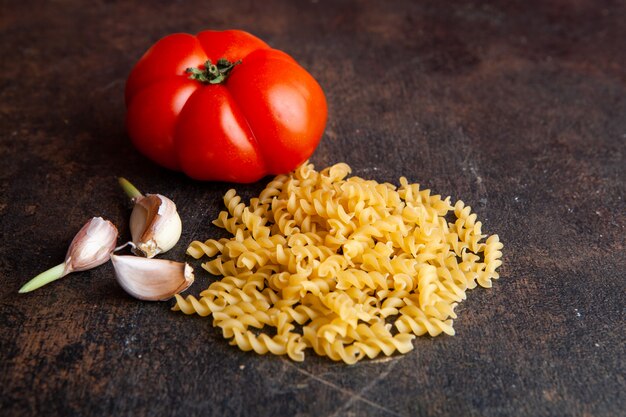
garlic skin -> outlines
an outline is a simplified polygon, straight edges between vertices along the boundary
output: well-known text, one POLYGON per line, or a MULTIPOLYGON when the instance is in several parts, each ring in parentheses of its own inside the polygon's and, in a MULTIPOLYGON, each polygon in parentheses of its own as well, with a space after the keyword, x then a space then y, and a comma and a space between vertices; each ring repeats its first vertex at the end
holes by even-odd
POLYGON ((130 227, 132 240, 136 247, 133 252, 138 255, 142 255, 148 258, 152 258, 158 254, 168 251, 176 245, 182 233, 182 223, 174 202, 165 196, 158 194, 149 194, 133 198, 135 203, 130 219, 130 227))
POLYGON ((185 263, 166 260, 113 254, 111 260, 115 270, 116 277, 118 282, 126 292, 137 299, 149 301, 164 301, 185 290, 195 281, 192 267, 185 263))
POLYGON ((24 293, 32 291, 55 280, 59 279, 72 272, 79 271, 83 271, 94 268, 107 262, 110 258, 111 254, 115 247, 118 235, 117 228, 111 222, 99 217, 94 217, 85 224, 74 237, 67 252, 64 262, 41 273, 32 279, 19 289, 19 293, 24 293))
POLYGON ((65 266, 66 274, 72 272, 89 270, 105 263, 109 260, 111 254, 115 248, 118 236, 118 231, 115 225, 101 217, 94 217, 81 228, 72 241, 65 258, 65 266))

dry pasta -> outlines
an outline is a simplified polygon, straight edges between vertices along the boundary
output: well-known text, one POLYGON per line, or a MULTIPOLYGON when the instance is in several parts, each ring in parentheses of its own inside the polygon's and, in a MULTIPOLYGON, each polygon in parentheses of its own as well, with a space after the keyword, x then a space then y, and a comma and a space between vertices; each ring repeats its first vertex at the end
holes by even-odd
POLYGON ((352 169, 343 162, 317 172, 312 164, 305 163, 292 174, 276 176, 260 194, 246 205, 233 189, 224 195, 225 209, 213 223, 231 233, 234 237, 191 242, 187 253, 197 259, 205 256, 212 258, 201 265, 209 272, 224 278, 213 283, 197 297, 177 295, 175 309, 187 314, 212 315, 214 325, 221 328, 223 335, 242 350, 285 355, 300 362, 307 348, 331 359, 352 364, 366 357, 373 358, 380 354, 405 353, 413 349, 412 338, 423 335, 453 334, 454 307, 466 297, 466 291, 477 286, 490 287, 498 275, 503 246, 497 235, 485 236, 470 207, 459 201, 452 205, 449 197, 444 199, 401 177, 399 187, 349 175, 352 169), (445 220, 450 211, 457 220, 445 220))

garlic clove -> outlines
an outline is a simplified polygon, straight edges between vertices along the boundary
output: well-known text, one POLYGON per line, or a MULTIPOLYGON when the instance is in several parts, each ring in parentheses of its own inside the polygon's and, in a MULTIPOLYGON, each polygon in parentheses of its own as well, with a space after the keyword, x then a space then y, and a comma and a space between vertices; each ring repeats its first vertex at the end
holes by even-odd
POLYGON ((127 293, 138 299, 151 301, 166 300, 187 289, 194 281, 193 269, 185 263, 161 259, 153 259, 133 256, 117 255, 110 255, 115 270, 117 281, 127 293))
POLYGON ((117 241, 118 233, 117 228, 109 221, 105 220, 100 217, 94 217, 87 222, 79 231, 73 239, 68 250, 64 263, 58 265, 36 276, 20 288, 19 292, 24 293, 32 291, 55 280, 59 279, 72 272, 79 271, 83 271, 94 268, 108 261, 117 241))
POLYGON ((158 194, 150 194, 144 195, 127 180, 119 177, 119 183, 134 204, 130 220, 130 225, 132 240, 135 246, 133 250, 135 254, 152 258, 158 254, 169 250, 177 244, 182 232, 182 223, 174 202, 165 196, 158 194))
POLYGON ((148 195, 137 198, 130 219, 130 225, 132 240, 136 247, 135 253, 151 258, 158 254, 168 251, 176 245, 182 233, 182 223, 173 201, 166 197, 159 194, 146 194, 148 195))
POLYGON ((72 241, 66 255, 65 262, 67 273, 77 271, 85 271, 96 267, 105 263, 110 259, 110 255, 115 248, 118 235, 118 229, 109 221, 105 220, 101 217, 94 217, 82 227, 72 241))

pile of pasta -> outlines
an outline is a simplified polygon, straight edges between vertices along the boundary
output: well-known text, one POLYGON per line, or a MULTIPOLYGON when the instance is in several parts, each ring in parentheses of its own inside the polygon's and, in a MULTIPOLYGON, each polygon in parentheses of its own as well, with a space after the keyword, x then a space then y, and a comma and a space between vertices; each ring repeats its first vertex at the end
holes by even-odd
POLYGON ((177 295, 174 309, 189 314, 212 315, 214 326, 221 328, 224 337, 242 350, 288 356, 302 362, 306 348, 334 360, 352 364, 366 357, 373 358, 381 354, 405 353, 413 349, 413 337, 423 335, 454 334, 452 319, 456 318, 455 305, 466 298, 466 291, 477 286, 490 287, 498 275, 502 246, 497 235, 483 236, 476 214, 460 200, 451 206, 450 197, 443 199, 400 177, 400 187, 352 176, 349 165, 340 163, 317 172, 311 164, 305 163, 292 173, 275 177, 261 193, 246 205, 233 189, 223 197, 226 208, 213 223, 229 232, 233 237, 192 242, 187 251, 193 258, 210 257, 202 266, 211 274, 224 277, 210 285, 199 297, 177 295))

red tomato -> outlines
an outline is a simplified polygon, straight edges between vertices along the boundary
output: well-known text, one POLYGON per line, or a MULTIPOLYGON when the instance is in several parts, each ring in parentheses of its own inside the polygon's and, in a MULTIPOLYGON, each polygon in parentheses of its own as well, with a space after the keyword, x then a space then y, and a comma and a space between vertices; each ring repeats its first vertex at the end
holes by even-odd
POLYGON ((159 164, 174 170, 179 170, 196 179, 241 182, 253 182, 268 174, 288 173, 310 157, 321 139, 327 118, 327 105, 323 91, 314 78, 288 55, 270 47, 263 41, 246 32, 235 30, 221 31, 204 31, 195 36, 188 34, 172 34, 160 40, 148 50, 131 71, 126 85, 127 131, 135 146, 145 155, 159 164))

